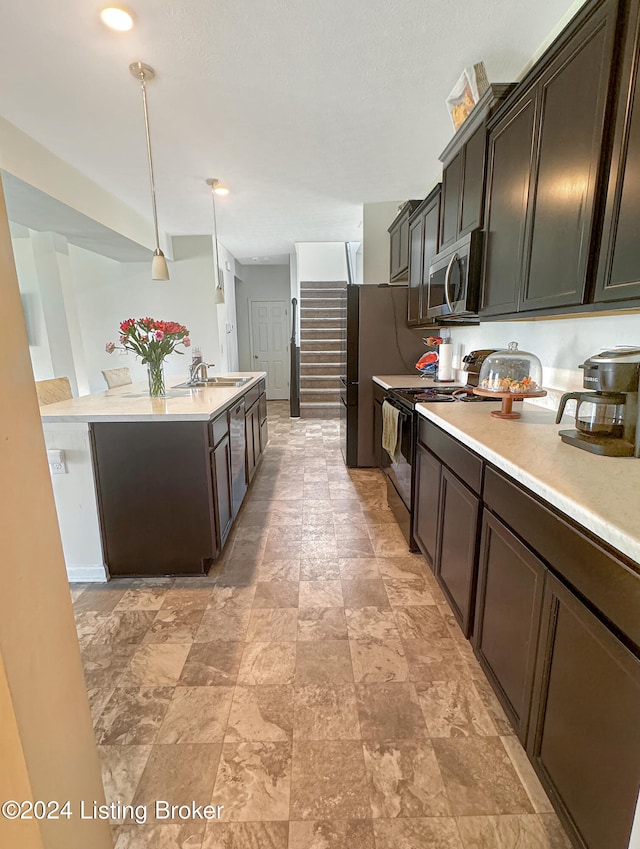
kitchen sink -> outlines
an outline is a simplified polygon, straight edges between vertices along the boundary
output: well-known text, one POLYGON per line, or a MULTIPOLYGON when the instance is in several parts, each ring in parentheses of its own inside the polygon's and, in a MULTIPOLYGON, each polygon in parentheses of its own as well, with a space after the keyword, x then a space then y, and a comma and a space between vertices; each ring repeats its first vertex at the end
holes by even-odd
POLYGON ((208 386, 219 386, 224 387, 243 386, 253 378, 249 377, 227 377, 217 376, 208 378, 205 380, 199 380, 192 382, 187 381, 173 386, 172 388, 200 388, 208 386))

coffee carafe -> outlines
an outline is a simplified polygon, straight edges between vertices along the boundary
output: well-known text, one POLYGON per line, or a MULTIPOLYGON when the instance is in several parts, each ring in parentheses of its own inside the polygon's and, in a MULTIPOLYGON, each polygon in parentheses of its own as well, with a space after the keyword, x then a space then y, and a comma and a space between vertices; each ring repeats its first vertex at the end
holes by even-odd
POLYGON ((619 347, 590 357, 578 367, 584 370, 583 385, 595 391, 565 393, 561 399, 556 420, 559 424, 568 400, 576 400, 575 430, 560 431, 559 434, 564 442, 594 453, 609 456, 640 456, 640 434, 637 427, 638 411, 638 393, 640 377, 640 348, 630 347, 619 347))

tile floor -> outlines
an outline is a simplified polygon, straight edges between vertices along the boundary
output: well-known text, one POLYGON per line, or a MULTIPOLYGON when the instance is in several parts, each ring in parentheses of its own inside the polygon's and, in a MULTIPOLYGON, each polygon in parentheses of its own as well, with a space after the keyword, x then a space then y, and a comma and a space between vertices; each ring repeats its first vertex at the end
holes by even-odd
POLYGON ((421 555, 411 555, 386 505, 384 480, 378 471, 346 471, 340 454, 336 421, 289 419, 286 403, 270 403, 270 443, 221 561, 207 578, 120 581, 72 588, 83 659, 108 800, 139 805, 163 799, 171 802, 224 805, 219 823, 113 823, 116 849, 469 849, 567 849, 571 846, 421 555))

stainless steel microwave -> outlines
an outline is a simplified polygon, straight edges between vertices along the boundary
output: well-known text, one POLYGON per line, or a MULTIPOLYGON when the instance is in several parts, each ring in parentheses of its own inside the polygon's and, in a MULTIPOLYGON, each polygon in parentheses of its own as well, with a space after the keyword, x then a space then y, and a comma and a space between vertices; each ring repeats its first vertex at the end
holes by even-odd
POLYGON ((464 319, 477 314, 479 303, 480 282, 482 261, 483 233, 477 228, 435 256, 429 270, 429 279, 427 293, 427 318, 464 319))

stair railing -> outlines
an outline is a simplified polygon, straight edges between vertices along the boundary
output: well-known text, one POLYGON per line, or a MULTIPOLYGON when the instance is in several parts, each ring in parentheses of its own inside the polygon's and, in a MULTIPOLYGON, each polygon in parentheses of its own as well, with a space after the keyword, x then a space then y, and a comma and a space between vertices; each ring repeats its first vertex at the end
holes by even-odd
POLYGON ((292 330, 290 342, 290 417, 300 417, 300 348, 297 342, 297 310, 298 300, 294 297, 292 300, 292 330))

